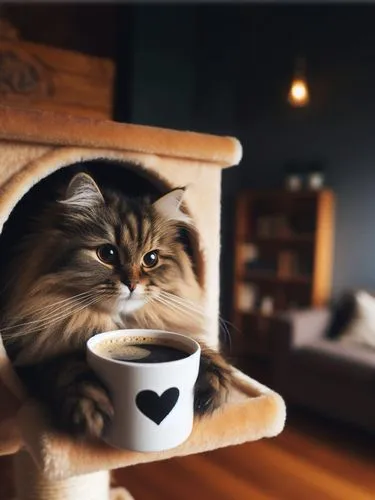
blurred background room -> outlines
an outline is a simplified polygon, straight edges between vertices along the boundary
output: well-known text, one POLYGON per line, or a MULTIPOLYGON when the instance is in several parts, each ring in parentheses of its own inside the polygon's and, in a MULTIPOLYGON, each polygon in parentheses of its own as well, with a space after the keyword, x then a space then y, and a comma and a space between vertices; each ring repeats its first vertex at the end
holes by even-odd
MULTIPOLYGON (((375 427, 375 139, 375 4, 245 3, 239 4, 129 3, 1 3, 0 8, 0 104, 39 108, 118 121, 239 137, 245 151, 241 165, 223 172, 222 181, 221 328, 222 349, 233 363, 250 376, 279 392, 287 401, 288 413, 286 430, 276 438, 183 458, 116 471, 117 483, 126 485, 137 500, 205 499, 210 500, 369 500, 375 498, 375 483, 373 446, 375 427)), ((11 460, 0 458, 0 500, 12 499, 11 460)))

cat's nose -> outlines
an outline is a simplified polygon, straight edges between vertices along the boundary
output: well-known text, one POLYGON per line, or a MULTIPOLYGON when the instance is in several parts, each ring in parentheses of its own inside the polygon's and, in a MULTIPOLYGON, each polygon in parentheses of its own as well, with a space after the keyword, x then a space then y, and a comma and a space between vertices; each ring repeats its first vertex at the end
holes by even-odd
POLYGON ((137 285, 137 281, 129 281, 125 282, 125 284, 128 288, 131 293, 134 291, 137 285))

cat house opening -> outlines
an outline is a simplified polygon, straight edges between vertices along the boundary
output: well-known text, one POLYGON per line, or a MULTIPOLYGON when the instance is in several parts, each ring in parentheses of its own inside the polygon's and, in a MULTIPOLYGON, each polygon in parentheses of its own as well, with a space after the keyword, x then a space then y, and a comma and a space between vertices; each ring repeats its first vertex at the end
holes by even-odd
MULTIPOLYGON (((83 171, 89 173, 100 186, 120 190, 125 196, 149 196, 152 201, 171 190, 171 186, 165 181, 143 170, 135 164, 117 160, 99 160, 95 159, 71 164, 60 168, 35 184, 17 203, 4 225, 0 238, 0 308, 6 294, 6 284, 2 282, 8 264, 17 244, 28 232, 31 222, 46 204, 58 199, 60 186, 65 186, 76 173, 83 171)), ((181 226, 179 236, 193 264, 194 271, 201 286, 203 286, 203 261, 199 248, 199 241, 197 232, 193 227, 181 226)), ((187 208, 183 206, 183 210, 189 215, 187 208)))

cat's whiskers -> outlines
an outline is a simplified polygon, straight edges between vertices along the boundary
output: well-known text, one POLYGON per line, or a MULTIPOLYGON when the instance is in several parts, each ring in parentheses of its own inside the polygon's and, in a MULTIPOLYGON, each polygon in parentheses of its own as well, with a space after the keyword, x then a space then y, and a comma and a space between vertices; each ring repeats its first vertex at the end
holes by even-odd
POLYGON ((37 325, 28 329, 20 331, 10 333, 6 333, 2 336, 6 339, 10 339, 10 341, 14 340, 18 338, 25 337, 35 333, 37 334, 42 332, 46 330, 52 326, 58 324, 65 319, 70 317, 75 314, 92 305, 96 302, 100 301, 102 299, 96 299, 88 303, 77 309, 52 320, 43 324, 37 325))
POLYGON ((161 290, 160 295, 164 297, 165 299, 170 300, 175 303, 182 306, 187 309, 191 310, 199 314, 206 316, 207 314, 202 306, 199 306, 199 305, 187 300, 170 293, 168 292, 162 291, 161 290))
MULTIPOLYGON (((21 326, 25 326, 43 321, 55 316, 56 314, 58 315, 61 309, 65 310, 70 307, 75 307, 73 306, 79 305, 89 299, 93 298, 98 294, 90 292, 87 296, 76 299, 72 298, 69 298, 68 303, 64 305, 59 307, 51 312, 47 312, 47 314, 42 316, 37 320, 27 321, 29 322, 18 323, 12 326, 1 329, 3 331, 21 326)), ((17 317, 24 317, 33 316, 37 311, 27 312, 23 315, 17 317)), ((45 308, 39 308, 39 312, 43 310, 45 308)), ((45 307, 49 310, 49 305, 45 307)))
MULTIPOLYGON (((188 299, 183 298, 165 291, 160 291, 161 295, 165 298, 175 302, 176 303, 188 308, 204 316, 208 316, 203 307, 193 302, 188 299)), ((219 314, 218 317, 219 323, 227 338, 228 339, 229 349, 231 349, 231 344, 232 340, 231 335, 226 323, 231 324, 225 320, 219 314)))
POLYGON ((156 297, 153 299, 175 311, 179 312, 193 318, 196 318, 196 314, 192 311, 188 309, 187 309, 180 305, 167 300, 167 299, 160 295, 156 297))
POLYGON ((6 327, 0 330, 1 334, 5 337, 19 337, 39 331, 47 326, 54 324, 73 315, 94 304, 101 301, 106 294, 104 290, 88 297, 85 297, 75 301, 70 305, 66 305, 64 313, 58 312, 44 316, 39 319, 6 327), (21 328, 24 330, 15 333, 13 330, 21 328), (9 333, 5 332, 12 331, 9 333))
MULTIPOLYGON (((77 309, 71 310, 56 317, 34 325, 29 326, 26 328, 16 325, 11 329, 14 331, 2 333, 3 337, 6 339, 11 339, 23 337, 27 336, 34 333, 39 333, 53 325, 55 325, 67 318, 70 317, 83 309, 91 305, 91 304, 96 301, 92 300, 92 301, 85 303, 79 307, 75 307, 77 309), (13 330, 16 329, 16 331, 13 330)), ((99 298, 95 300, 100 300, 99 298)))
MULTIPOLYGON (((66 307, 70 302, 74 301, 79 298, 83 299, 83 298, 92 296, 92 290, 84 292, 75 295, 58 301, 48 305, 42 307, 37 309, 33 309, 31 313, 26 313, 23 317, 30 315, 34 315, 40 312, 43 312, 50 309, 53 309, 53 312, 57 312, 57 311, 66 307), (61 305, 57 308, 55 307, 59 305, 61 305)), ((22 317, 21 315, 17 316, 14 316, 14 320, 15 320, 22 317)))
MULTIPOLYGON (((143 320, 146 321, 149 328, 164 328, 164 324, 161 319, 159 315, 152 309, 154 308, 146 308, 146 310, 142 309, 138 311, 138 314, 142 314, 143 316, 143 320)), ((151 305, 156 302, 154 294, 150 295, 145 294, 145 305, 151 305)))
MULTIPOLYGON (((92 299, 92 300, 87 303, 83 304, 82 303, 80 308, 75 309, 64 316, 61 317, 54 320, 52 321, 54 322, 49 322, 45 325, 47 328, 54 324, 58 323, 66 319, 67 319, 71 320, 75 314, 76 314, 101 301, 103 297, 101 296, 97 296, 93 298, 92 299)), ((63 336, 67 341, 71 334, 68 327, 63 329, 63 336)))

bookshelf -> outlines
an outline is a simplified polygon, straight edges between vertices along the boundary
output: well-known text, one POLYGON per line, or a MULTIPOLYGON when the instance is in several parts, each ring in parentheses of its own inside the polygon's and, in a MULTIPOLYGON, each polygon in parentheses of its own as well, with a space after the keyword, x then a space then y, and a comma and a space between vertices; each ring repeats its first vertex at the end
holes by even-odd
POLYGON ((240 193, 237 200, 235 226, 235 247, 233 313, 233 322, 241 337, 239 344, 243 347, 243 342, 247 343, 252 352, 260 354, 267 351, 267 340, 266 331, 274 315, 285 310, 313 306, 323 306, 329 300, 331 292, 334 221, 334 196, 332 190, 325 189, 317 191, 288 191, 284 190, 260 191, 247 190, 240 193))

